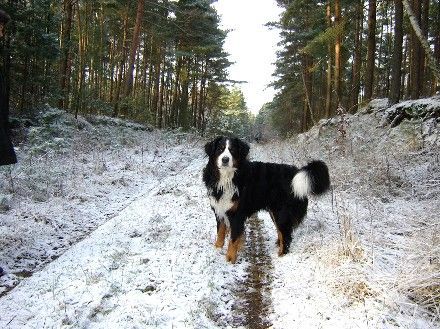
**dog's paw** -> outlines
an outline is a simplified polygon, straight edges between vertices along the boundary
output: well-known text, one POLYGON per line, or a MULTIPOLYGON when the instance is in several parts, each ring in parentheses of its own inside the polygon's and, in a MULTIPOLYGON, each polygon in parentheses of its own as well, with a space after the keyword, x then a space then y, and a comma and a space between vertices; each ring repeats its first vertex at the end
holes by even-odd
POLYGON ((278 256, 281 257, 287 254, 288 253, 288 249, 284 246, 279 246, 278 252, 278 256))
POLYGON ((230 254, 226 254, 226 261, 232 263, 230 264, 235 264, 235 263, 237 259, 237 255, 235 254, 236 255, 230 254))

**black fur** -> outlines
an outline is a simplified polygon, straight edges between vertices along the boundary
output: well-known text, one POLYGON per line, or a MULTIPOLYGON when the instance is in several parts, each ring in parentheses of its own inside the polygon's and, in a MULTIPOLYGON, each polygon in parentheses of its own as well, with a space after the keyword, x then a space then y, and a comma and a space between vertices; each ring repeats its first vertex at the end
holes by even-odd
POLYGON ((322 161, 312 161, 301 169, 309 173, 312 180, 311 191, 313 195, 319 195, 325 193, 328 189, 330 185, 330 180, 327 165, 322 161))
POLYGON ((330 183, 327 166, 321 161, 314 161, 300 169, 291 165, 248 161, 249 145, 236 138, 218 137, 205 145, 205 151, 209 158, 208 162, 203 171, 203 180, 208 190, 209 196, 219 201, 225 191, 219 189, 218 185, 221 175, 217 160, 222 153, 228 140, 235 170, 232 178, 232 182, 238 192, 230 199, 238 204, 227 211, 226 218, 222 218, 216 212, 212 202, 211 205, 217 220, 217 229, 222 221, 229 220, 230 228, 230 240, 234 241, 241 236, 244 230, 244 224, 246 219, 259 210, 267 210, 271 213, 278 230, 282 233, 283 239, 280 249, 280 255, 288 252, 292 238, 292 232, 302 221, 306 214, 308 202, 307 197, 301 198, 296 197, 292 191, 292 180, 299 171, 306 171, 310 181, 310 194, 321 194, 328 190, 330 183))

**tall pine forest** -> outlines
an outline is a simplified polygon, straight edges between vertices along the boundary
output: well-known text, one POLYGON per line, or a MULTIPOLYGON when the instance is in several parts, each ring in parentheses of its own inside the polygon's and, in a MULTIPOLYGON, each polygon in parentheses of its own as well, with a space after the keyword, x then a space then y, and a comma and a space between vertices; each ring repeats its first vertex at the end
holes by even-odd
MULTIPOLYGON (((237 133, 242 137, 251 135, 253 117, 247 110, 244 97, 237 84, 229 80, 227 69, 231 64, 223 47, 227 32, 219 28, 220 18, 211 0, 0 0, 0 7, 9 13, 12 19, 7 28, 6 38, 0 41, 2 60, 8 72, 11 89, 10 104, 12 115, 25 116, 34 114, 46 104, 63 109, 75 115, 98 114, 124 118, 152 125, 159 128, 177 128, 237 133)), ((277 22, 268 22, 268 26, 279 29, 281 37, 274 74, 272 84, 277 92, 273 100, 264 106, 259 122, 270 120, 272 126, 284 134, 305 131, 320 119, 335 116, 341 111, 353 113, 372 98, 388 98, 391 105, 403 99, 414 99, 435 94, 439 86, 440 38, 440 0, 367 0, 331 0, 327 1, 277 0, 276 4, 284 11, 277 22)))
POLYGON ((392 1, 368 0, 339 0, 317 1, 295 0, 277 0, 278 5, 284 9, 280 20, 269 24, 280 29, 281 36, 280 49, 277 54, 276 70, 273 85, 277 91, 275 99, 265 107, 266 116, 271 118, 280 131, 289 132, 305 131, 320 119, 334 116, 341 112, 353 113, 373 98, 388 98, 389 104, 394 104, 401 100, 414 99, 430 96, 439 91, 440 79, 440 0, 396 0, 392 1), (412 16, 413 24, 409 23, 412 16), (418 29, 420 34, 414 33, 418 29))
POLYGON ((11 89, 10 105, 13 115, 30 115, 46 104, 64 109, 75 115, 99 114, 125 118, 153 125, 159 128, 195 128, 202 131, 206 126, 208 117, 218 117, 219 107, 230 91, 222 85, 227 81, 228 55, 222 47, 227 33, 219 28, 219 17, 210 0, 199 0, 164 1, 156 0, 8 0, 1 0, 0 7, 9 13, 12 19, 7 28, 7 38, 1 44, 4 63, 9 70, 11 89))

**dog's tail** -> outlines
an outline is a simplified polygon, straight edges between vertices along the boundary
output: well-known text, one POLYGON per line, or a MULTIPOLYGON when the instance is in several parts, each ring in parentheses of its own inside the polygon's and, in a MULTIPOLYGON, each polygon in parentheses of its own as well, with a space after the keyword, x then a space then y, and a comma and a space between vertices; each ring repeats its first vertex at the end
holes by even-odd
POLYGON ((312 161, 305 166, 300 169, 294 176, 291 183, 292 187, 292 191, 297 198, 303 199, 310 195, 319 195, 325 193, 329 189, 330 185, 330 181, 328 169, 326 164, 322 161, 312 161))

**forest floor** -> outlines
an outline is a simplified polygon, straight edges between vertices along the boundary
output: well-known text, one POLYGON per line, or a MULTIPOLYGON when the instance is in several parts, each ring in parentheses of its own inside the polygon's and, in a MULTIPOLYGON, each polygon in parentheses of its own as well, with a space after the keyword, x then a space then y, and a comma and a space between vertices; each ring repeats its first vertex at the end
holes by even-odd
MULTIPOLYGON (((245 245, 236 264, 232 265, 225 261, 225 250, 214 249, 215 223, 201 178, 201 171, 206 162, 201 138, 181 133, 154 131, 138 125, 101 117, 75 119, 57 110, 50 110, 40 116, 37 126, 29 129, 26 141, 18 148, 19 164, 9 168, 0 168, 0 266, 5 272, 0 278, 0 328, 7 328, 240 328, 438 328, 440 324, 440 158, 440 130, 435 119, 404 121, 392 129, 383 120, 390 112, 380 100, 360 113, 323 121, 306 133, 287 140, 251 146, 251 159, 304 165, 310 159, 324 159, 329 165, 333 190, 322 197, 310 199, 307 218, 294 234, 290 253, 280 259, 276 252, 276 232, 267 213, 261 212, 247 221, 245 245)), ((440 108, 440 100, 430 99, 426 103, 440 108)))

